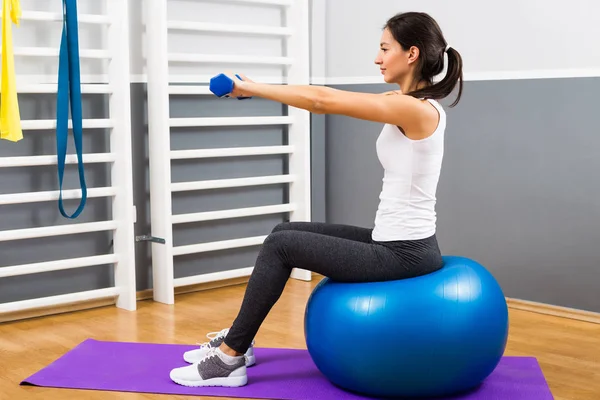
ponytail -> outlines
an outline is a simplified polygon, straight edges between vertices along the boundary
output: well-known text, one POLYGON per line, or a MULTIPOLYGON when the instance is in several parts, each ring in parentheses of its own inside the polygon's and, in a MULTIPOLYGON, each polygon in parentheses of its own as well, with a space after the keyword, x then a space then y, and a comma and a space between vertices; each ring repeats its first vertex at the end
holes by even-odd
POLYGON ((450 95, 458 84, 458 97, 450 107, 454 107, 461 98, 463 86, 463 62, 460 54, 454 49, 448 46, 440 28, 436 21, 428 14, 421 12, 406 12, 397 14, 387 21, 385 28, 389 29, 395 39, 405 51, 415 46, 420 50, 417 70, 415 72, 418 82, 427 82, 428 86, 406 94, 418 98, 433 99, 437 100, 445 98, 450 95), (434 83, 434 78, 444 71, 444 57, 447 53, 447 71, 445 76, 441 81, 434 83))
MULTIPOLYGON (((458 84, 458 92, 457 97, 450 107, 454 107, 460 100, 462 94, 463 84, 463 74, 462 70, 463 64, 461 54, 450 46, 447 51, 448 63, 447 71, 445 76, 441 81, 421 89, 408 93, 409 95, 420 98, 442 99, 450 95, 458 84)), ((432 83, 433 77, 425 76, 422 78, 432 83)))

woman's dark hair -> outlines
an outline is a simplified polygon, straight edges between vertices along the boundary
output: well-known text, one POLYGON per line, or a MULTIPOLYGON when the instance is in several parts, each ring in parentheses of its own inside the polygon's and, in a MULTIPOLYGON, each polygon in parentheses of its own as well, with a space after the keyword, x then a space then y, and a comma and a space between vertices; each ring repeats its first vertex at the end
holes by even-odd
POLYGON ((462 64, 462 59, 459 53, 453 48, 446 49, 447 43, 437 22, 428 14, 420 12, 407 12, 397 14, 388 20, 384 27, 388 29, 396 41, 400 43, 404 50, 409 50, 413 45, 420 50, 416 79, 427 82, 428 86, 406 94, 420 98, 442 99, 451 94, 458 83, 459 89, 457 97, 450 107, 455 106, 459 101, 462 94, 463 81, 462 64), (448 57, 448 63, 446 75, 442 80, 434 84, 432 79, 442 72, 444 67, 444 55, 447 51, 448 57))

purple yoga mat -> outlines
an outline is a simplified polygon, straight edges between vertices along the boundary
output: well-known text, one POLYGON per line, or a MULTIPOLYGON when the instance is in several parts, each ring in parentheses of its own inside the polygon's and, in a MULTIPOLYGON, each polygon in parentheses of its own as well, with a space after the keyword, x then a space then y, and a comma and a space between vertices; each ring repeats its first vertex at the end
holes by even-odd
MULTIPOLYGON (((180 395, 213 396, 290 400, 326 400, 367 399, 369 398, 346 392, 332 385, 317 369, 306 350, 292 349, 254 348, 258 363, 248 369, 248 385, 237 388, 209 387, 201 388, 190 388, 177 385, 170 380, 169 373, 172 368, 188 365, 182 359, 182 353, 195 347, 186 345, 111 342, 88 339, 51 364, 24 380, 21 384, 48 387, 180 395)), ((492 375, 475 391, 464 395, 445 398, 456 400, 533 400, 549 400, 553 398, 540 368, 535 358, 525 357, 504 357, 492 375)))

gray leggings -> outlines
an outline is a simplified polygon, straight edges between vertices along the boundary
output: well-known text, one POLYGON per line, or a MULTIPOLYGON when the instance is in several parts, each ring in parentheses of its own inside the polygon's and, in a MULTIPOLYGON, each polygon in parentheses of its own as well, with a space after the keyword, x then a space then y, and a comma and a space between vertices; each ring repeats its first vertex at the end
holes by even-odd
POLYGON ((293 267, 312 271, 341 282, 368 282, 404 279, 430 273, 442 268, 442 258, 435 235, 426 239, 402 241, 382 242, 373 241, 371 237, 372 229, 345 225, 310 222, 293 222, 278 224, 265 240, 259 252, 252 275, 249 280, 240 310, 225 339, 225 344, 239 353, 245 353, 268 313, 281 296, 293 267))

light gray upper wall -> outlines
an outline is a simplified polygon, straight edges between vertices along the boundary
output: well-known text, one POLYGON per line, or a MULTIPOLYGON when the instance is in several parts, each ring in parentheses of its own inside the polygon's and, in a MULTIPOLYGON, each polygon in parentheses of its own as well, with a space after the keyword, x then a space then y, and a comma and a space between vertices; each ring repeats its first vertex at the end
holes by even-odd
POLYGON ((363 0, 327 0, 326 24, 327 78, 334 79, 334 83, 344 83, 342 78, 379 78, 379 70, 373 63, 379 44, 381 29, 387 19, 399 12, 410 11, 422 11, 430 13, 439 23, 449 43, 461 53, 464 59, 466 75, 470 78, 479 79, 501 74, 536 76, 569 74, 576 70, 588 75, 590 69, 596 70, 596 77, 600 68, 600 52, 591 49, 588 44, 600 41, 600 25, 596 23, 600 10, 600 2, 593 0, 579 0, 571 3, 558 0, 508 0, 500 2, 488 2, 476 0, 451 1, 443 0, 402 0, 377 0, 368 4, 363 0), (558 56, 557 49, 569 49, 568 56, 558 56))
POLYGON ((310 18, 309 22, 310 24, 309 30, 310 40, 310 75, 313 83, 323 84, 326 75, 327 59, 327 5, 326 1, 320 0, 309 0, 310 18))
MULTIPOLYGON (((600 209, 598 205, 600 186, 598 182, 600 137, 597 133, 596 99, 600 86, 600 78, 466 82, 463 99, 455 109, 446 108, 448 119, 444 162, 438 192, 438 236, 443 253, 466 256, 477 260, 490 269, 510 297, 600 312, 600 260, 597 249, 600 238, 600 209)), ((339 116, 328 116, 326 125, 327 143, 327 221, 372 227, 381 187, 382 169, 375 154, 375 142, 382 125, 339 116)), ((335 88, 378 93, 390 88, 384 85, 348 85, 335 88)))

